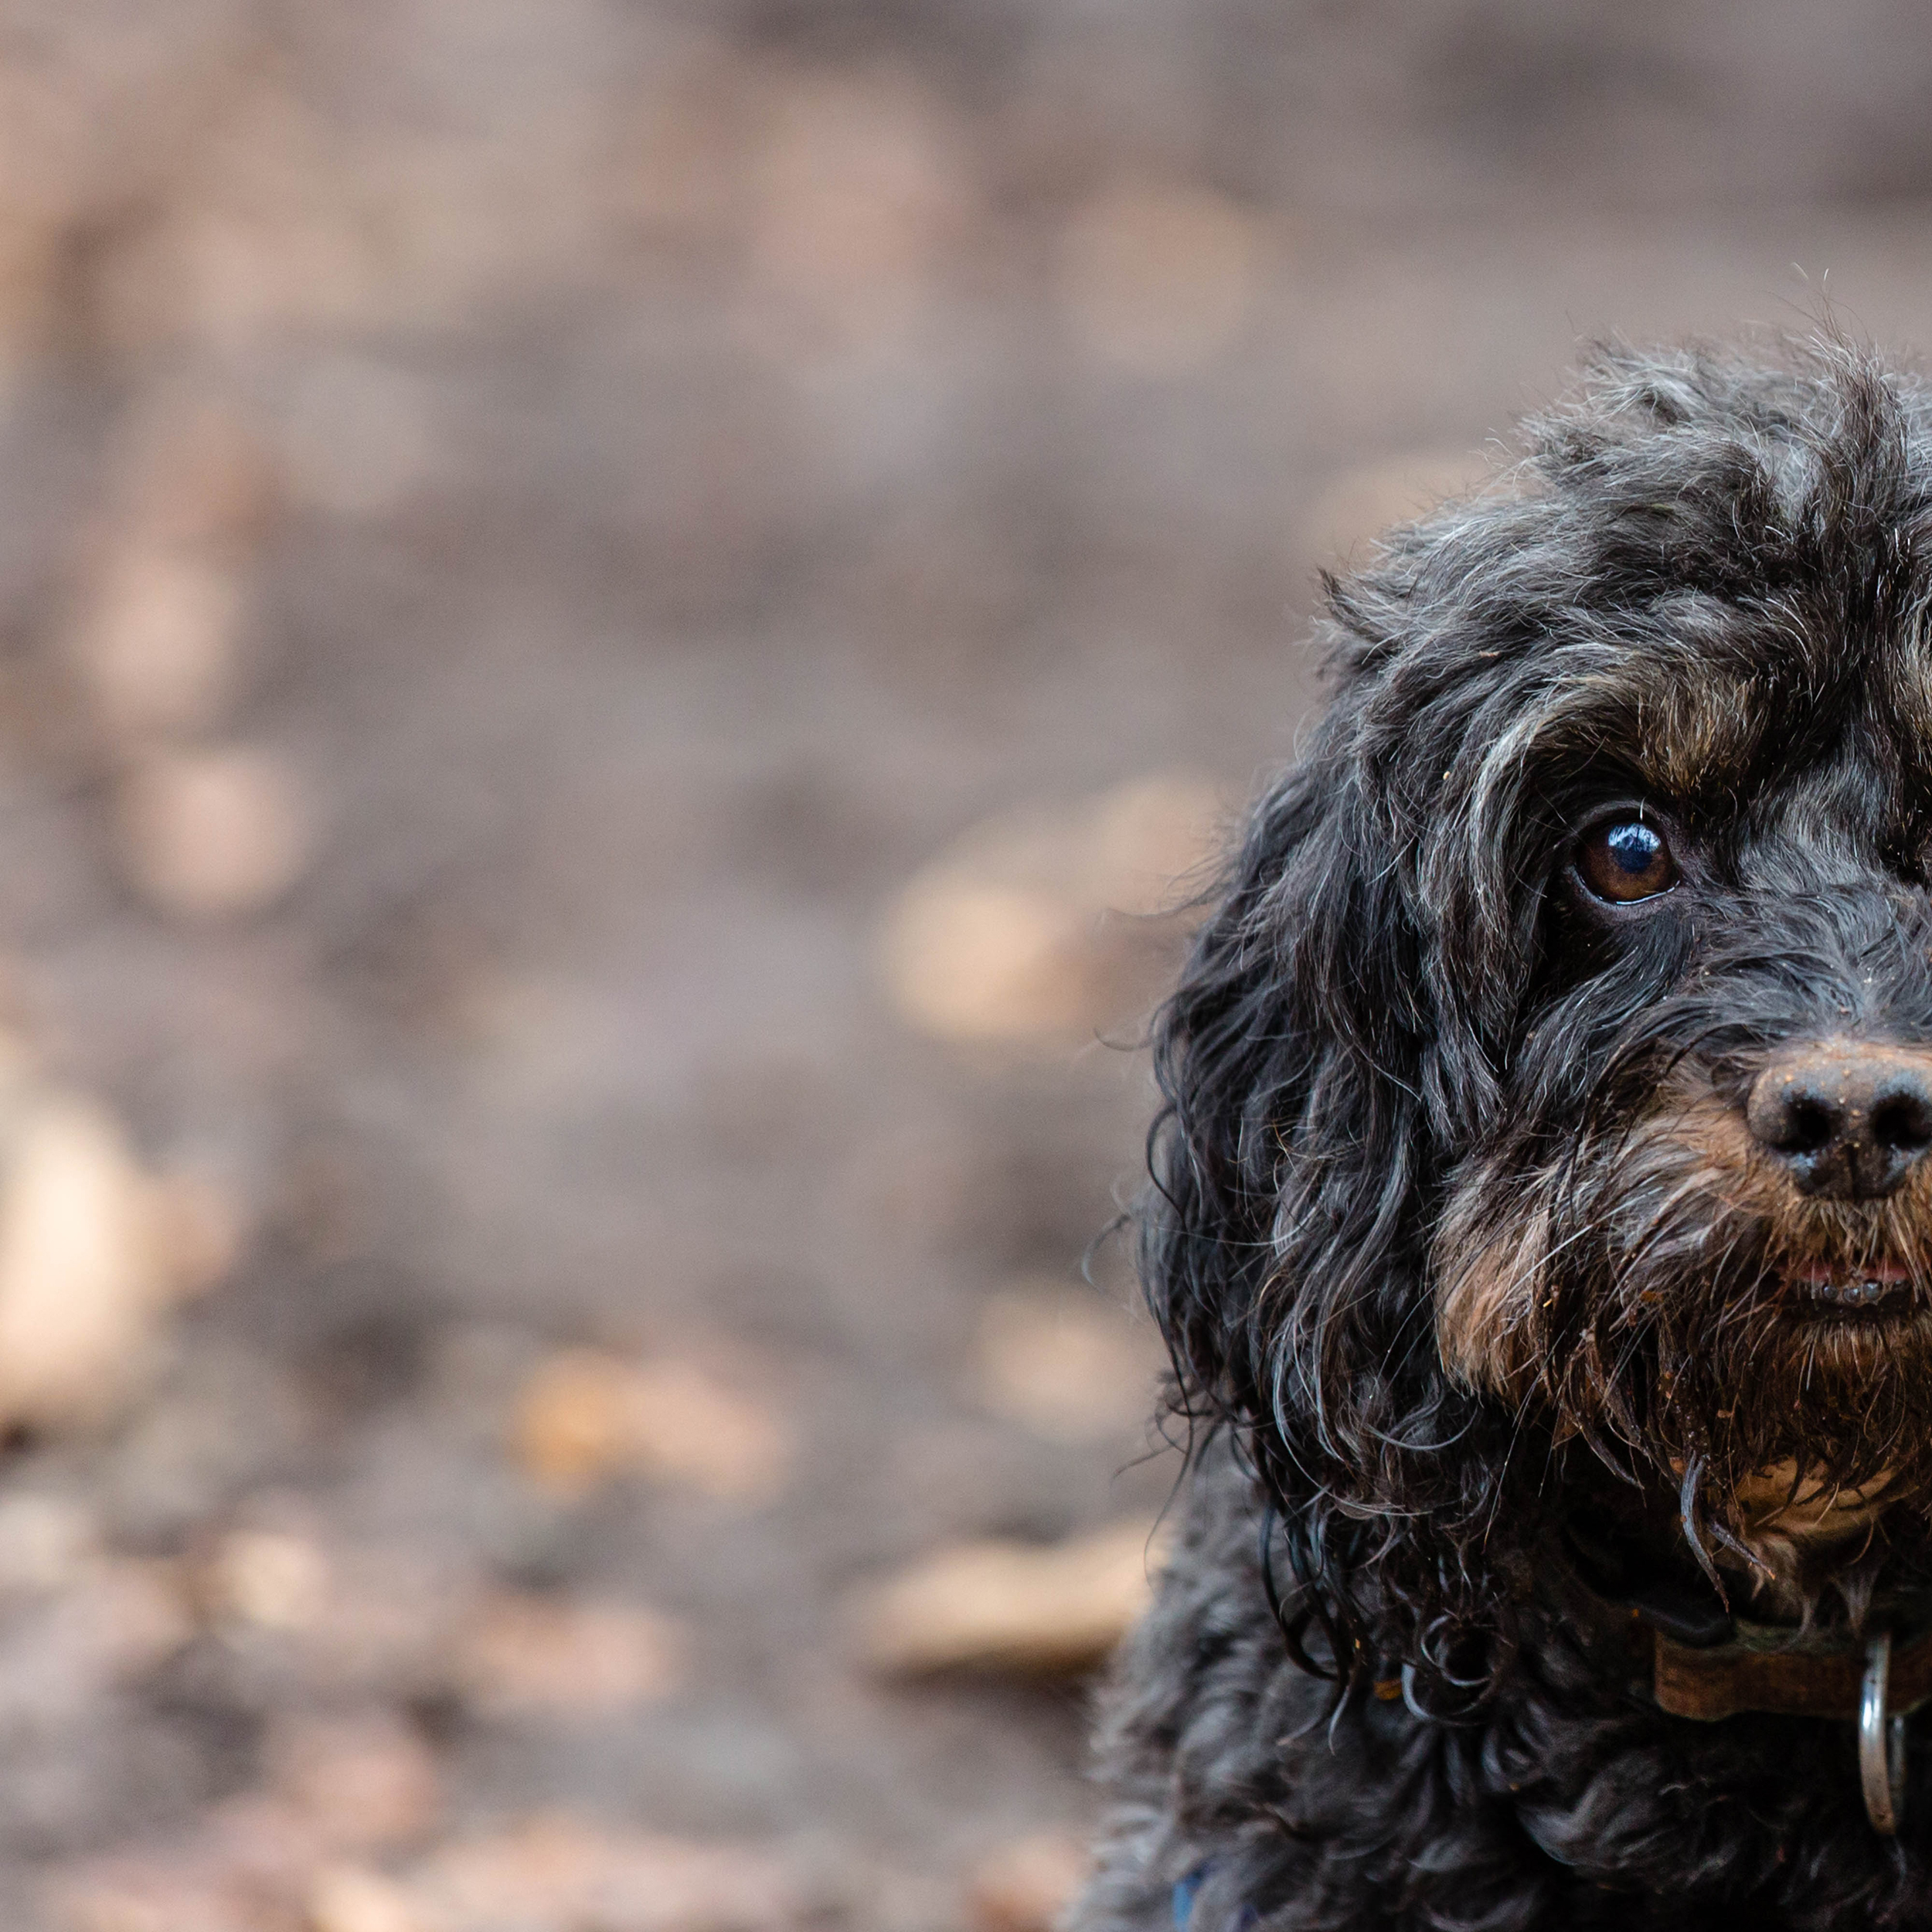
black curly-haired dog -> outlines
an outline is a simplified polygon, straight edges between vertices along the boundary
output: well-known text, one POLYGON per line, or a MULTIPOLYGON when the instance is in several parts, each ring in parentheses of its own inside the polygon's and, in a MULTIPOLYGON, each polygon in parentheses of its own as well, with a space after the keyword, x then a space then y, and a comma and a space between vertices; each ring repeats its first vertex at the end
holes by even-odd
POLYGON ((1604 352, 1573 401, 1535 424, 1528 458, 1488 492, 1390 536, 1363 572, 1328 587, 1335 692, 1302 759, 1264 799, 1156 1039, 1165 1108, 1155 1130, 1143 1268, 1196 1450, 1179 1549, 1111 1689, 1101 1750, 1116 1801, 1076 1932, 1287 1932, 1287 1928, 1932 1926, 1932 1740, 1907 1713, 1932 1694, 1932 390, 1840 342, 1821 339, 1749 356, 1604 352))

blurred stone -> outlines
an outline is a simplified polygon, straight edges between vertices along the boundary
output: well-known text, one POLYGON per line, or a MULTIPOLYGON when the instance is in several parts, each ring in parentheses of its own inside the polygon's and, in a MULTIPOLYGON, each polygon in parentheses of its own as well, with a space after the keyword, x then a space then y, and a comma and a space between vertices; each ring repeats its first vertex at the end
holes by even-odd
POLYGON ((936 1553, 898 1576, 862 1593, 854 1606, 861 1653, 873 1668, 900 1675, 951 1670, 1030 1674, 1076 1673, 1102 1663, 1142 1611, 1149 1597, 1152 1531, 1146 1523, 1133 1523, 1047 1548, 997 1540, 961 1545, 936 1553))
POLYGON ((279 1532, 247 1529, 231 1533, 218 1545, 204 1580, 209 1607, 215 1614, 271 1631, 297 1631, 309 1629, 318 1621, 328 1602, 329 1570, 322 1552, 304 1536, 279 1532))
POLYGON ((159 910, 188 920, 216 919, 260 911, 283 896, 306 863, 311 835, 304 804, 285 764, 265 750, 237 747, 155 755, 138 764, 124 782, 117 807, 124 854, 132 883, 159 910))
POLYGON ((1029 1835, 1000 1848, 977 1866, 969 1881, 968 1903, 976 1932, 1054 1932, 1091 1870, 1091 1858, 1085 1843, 1069 1832, 1045 1832, 1029 1835))
POLYGON ((1162 1356, 1150 1334, 1094 1291, 1075 1289, 1050 1280, 1005 1290, 990 1298, 981 1315, 975 1348, 975 1379, 980 1397, 988 1408, 1049 1440, 1072 1443, 1095 1440, 1131 1430, 1145 1421, 1153 1408, 1152 1380, 1162 1356))
POLYGON ((506 1832, 454 1845, 408 1878, 407 1891, 428 1932, 526 1932, 536 1927, 610 1928, 610 1932, 786 1932, 805 1923, 810 1902, 786 1862, 760 1846, 698 1843, 658 1835, 610 1833, 562 1815, 541 1816, 506 1832))
POLYGON ((326 1868, 317 1878, 309 1893, 307 1906, 307 1932, 426 1932, 425 1924, 401 1886, 379 1873, 358 1866, 338 1866, 326 1868))
POLYGON ((1059 294, 1066 320, 1083 345, 1105 362, 1136 375, 1168 375, 1191 370, 1229 347, 1247 323, 1252 307, 1263 246, 1253 219, 1228 199, 1202 188, 1123 180, 1108 187, 1075 215, 1063 239, 1059 294))
POLYGON ((193 1635, 192 1614, 180 1577, 172 1565, 124 1560, 101 1564, 84 1579, 44 1598, 8 1627, 0 1645, 0 1726, 49 1726, 74 1723, 115 1689, 141 1679, 182 1648, 193 1635))
POLYGON ((1205 780, 1179 775, 1138 781, 1060 810, 1040 806, 1002 815, 973 828, 909 882, 883 926, 879 957, 887 988, 902 1017, 920 1031, 959 1042, 1045 1041, 1080 1036, 1119 1018, 1140 978, 1165 981, 1175 932, 1148 930, 1202 881, 1222 808, 1216 787, 1205 780), (1135 975, 1135 965, 1148 965, 1149 939, 1164 940, 1155 972, 1135 975))
POLYGON ((570 1349, 553 1355, 539 1366, 521 1391, 513 1424, 513 1447, 520 1466, 538 1482, 564 1496, 583 1494, 609 1476, 627 1473, 698 1490, 723 1500, 750 1505, 771 1496, 782 1481, 791 1456, 788 1433, 778 1418, 692 1362, 671 1357, 638 1362, 594 1349, 570 1349))
POLYGON ((588 1718, 616 1713, 668 1694, 680 1680, 684 1645, 681 1634, 668 1620, 629 1605, 505 1594, 488 1601, 457 1641, 456 1658, 459 1683, 471 1704, 488 1715, 588 1718))
POLYGON ((1300 547, 1311 559, 1330 565, 1345 560, 1361 563, 1366 547, 1390 527, 1420 517, 1443 502, 1478 488, 1494 474, 1493 465, 1471 452, 1417 451, 1347 470, 1328 485, 1302 523, 1300 547))
POLYGON ((0 1078, 0 1420, 54 1430, 97 1424, 119 1407, 152 1369, 158 1345, 162 1312, 185 1284, 177 1271, 184 1260, 171 1237, 169 1199, 138 1166, 117 1123, 104 1109, 82 1097, 40 1085, 17 1066, 11 1082, 0 1078))
POLYGON ((130 1406, 107 1458, 97 1467, 104 1512, 114 1536, 145 1543, 199 1540, 239 1489, 252 1484, 264 1466, 284 1465, 304 1437, 304 1417, 289 1382, 266 1352, 213 1325, 201 1328, 192 1348, 172 1351, 165 1375, 143 1401, 130 1406))
POLYGON ((393 511, 422 486, 433 471, 437 454, 429 393, 423 380, 400 367, 364 357, 339 354, 318 360, 298 380, 286 414, 281 440, 291 490, 298 501, 331 515, 349 518, 372 516, 393 511))
POLYGON ((247 578, 230 560, 203 547, 141 543, 109 559, 71 640, 70 652, 108 731, 120 739, 205 730, 220 719, 233 701, 240 684, 240 645, 250 599, 247 578))
POLYGON ((335 1852, 364 1852, 410 1845, 425 1838, 437 1821, 442 1800, 435 1759, 419 1733, 387 1711, 376 1710, 349 1716, 299 1717, 285 1720, 271 1732, 267 1752, 271 1787, 323 1842, 335 1852))

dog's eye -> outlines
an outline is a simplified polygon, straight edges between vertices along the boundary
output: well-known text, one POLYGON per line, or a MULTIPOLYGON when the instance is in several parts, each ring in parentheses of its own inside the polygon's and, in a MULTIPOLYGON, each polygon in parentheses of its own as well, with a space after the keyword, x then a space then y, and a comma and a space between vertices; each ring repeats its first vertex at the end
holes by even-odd
POLYGON ((1621 904, 1650 897, 1668 890, 1678 880, 1677 868, 1664 836, 1656 827, 1638 818, 1613 820, 1590 833, 1580 846, 1577 863, 1584 883, 1597 897, 1621 904))

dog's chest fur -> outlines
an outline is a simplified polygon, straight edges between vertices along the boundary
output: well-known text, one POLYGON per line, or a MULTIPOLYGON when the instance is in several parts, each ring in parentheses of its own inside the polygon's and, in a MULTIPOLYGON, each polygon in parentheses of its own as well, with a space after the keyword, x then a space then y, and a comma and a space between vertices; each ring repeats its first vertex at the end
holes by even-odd
MULTIPOLYGON (((1839 1927, 1852 1923, 1932 1927, 1932 1811, 1923 1808, 1891 1845, 1872 1834, 1862 1810, 1849 1724, 1748 1715, 1709 1726, 1666 1717, 1590 1665, 1575 1636, 1549 1622, 1534 1627, 1494 1703, 1473 1723, 1423 1721, 1398 1697, 1359 1692, 1330 1722, 1326 1687, 1293 1665, 1268 1606, 1257 1560, 1260 1506, 1247 1480, 1216 1453, 1192 1479, 1185 1528, 1151 1612, 1121 1659, 1104 1707, 1100 1769, 1114 1796, 1094 1882, 1071 1920, 1071 1932, 1170 1932, 1176 1883, 1205 1868, 1189 1932, 1304 1932, 1304 1928, 1447 1927, 1839 1927)), ((1913 1783, 1923 1791, 1932 1767, 1915 1753, 1913 1783)))

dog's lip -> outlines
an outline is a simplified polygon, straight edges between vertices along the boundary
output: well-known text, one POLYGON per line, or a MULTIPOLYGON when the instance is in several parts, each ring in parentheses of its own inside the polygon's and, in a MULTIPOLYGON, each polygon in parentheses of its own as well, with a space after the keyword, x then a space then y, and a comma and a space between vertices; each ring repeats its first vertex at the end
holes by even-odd
POLYGON ((1794 1270, 1787 1278, 1810 1311, 1889 1315, 1899 1311, 1914 1299, 1913 1273, 1898 1260, 1890 1258, 1855 1267, 1813 1261, 1794 1270))

